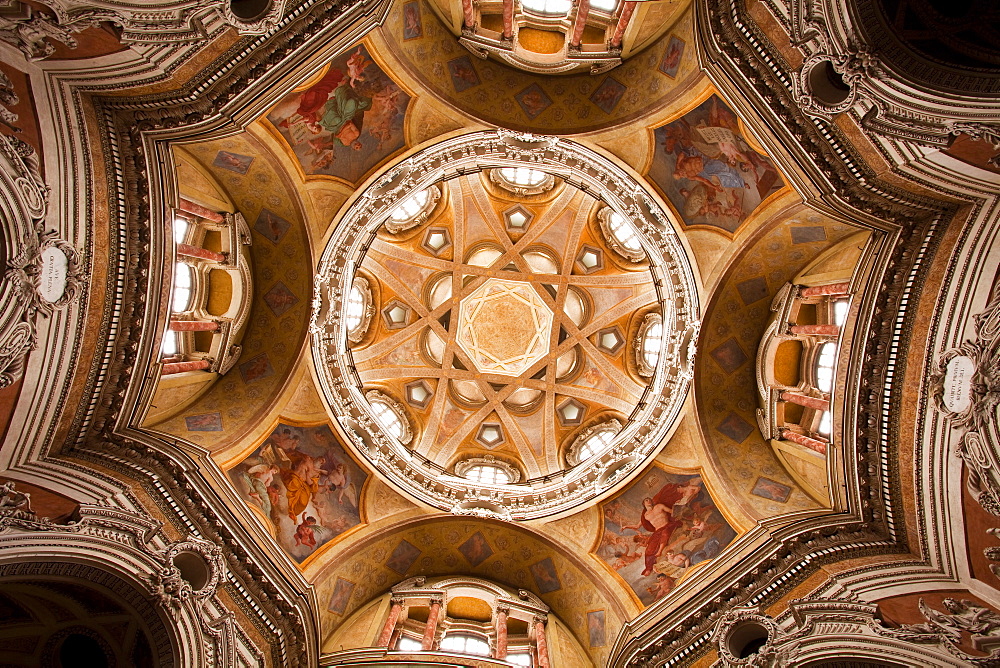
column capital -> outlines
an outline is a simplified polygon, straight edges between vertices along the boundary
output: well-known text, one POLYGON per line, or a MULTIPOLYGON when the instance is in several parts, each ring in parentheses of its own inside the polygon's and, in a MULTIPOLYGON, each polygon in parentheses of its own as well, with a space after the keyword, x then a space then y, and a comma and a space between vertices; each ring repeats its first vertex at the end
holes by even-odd
POLYGON ((495 613, 499 615, 500 614, 509 615, 510 611, 510 606, 505 604, 498 604, 495 608, 495 613))
POLYGON ((533 623, 538 624, 547 625, 547 615, 541 614, 535 614, 533 617, 533 623))

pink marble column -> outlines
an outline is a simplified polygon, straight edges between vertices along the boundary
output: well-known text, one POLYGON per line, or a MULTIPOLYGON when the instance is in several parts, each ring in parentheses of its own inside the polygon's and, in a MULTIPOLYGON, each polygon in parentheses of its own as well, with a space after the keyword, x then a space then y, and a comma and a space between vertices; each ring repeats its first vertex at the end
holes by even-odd
POLYGON ((780 439, 797 443, 826 456, 828 442, 809 437, 787 429, 779 429, 779 435, 780 439))
POLYGON ((424 651, 429 651, 433 649, 434 643, 440 611, 443 601, 440 599, 431 599, 430 604, 430 610, 426 624, 421 649, 424 651))
POLYGON ((633 14, 638 3, 633 0, 624 3, 619 19, 612 37, 610 43, 613 48, 620 48, 622 44, 622 39, 633 14))
POLYGON ((509 608, 498 606, 496 610, 496 630, 497 636, 495 658, 500 659, 506 659, 508 648, 507 623, 509 608))
POLYGON ((846 282, 817 286, 803 288, 799 291, 799 295, 806 298, 810 297, 827 296, 835 295, 836 296, 848 295, 850 284, 846 282))
POLYGON ((780 398, 784 401, 796 404, 805 407, 823 411, 829 410, 830 405, 828 400, 807 396, 800 394, 786 391, 781 393, 780 398))
POLYGON ((181 320, 173 320, 170 324, 170 330, 179 332, 190 331, 219 331, 219 323, 216 321, 190 320, 185 321, 181 320))
POLYGON ((176 362, 163 364, 161 374, 164 375, 171 375, 189 371, 202 370, 208 369, 211 365, 210 361, 206 360, 194 360, 196 361, 176 362))
POLYGON ((839 326, 834 324, 818 324, 816 325, 792 325, 789 329, 790 333, 794 334, 811 335, 818 335, 837 336, 840 331, 839 326))
POLYGON ((513 36, 513 0, 503 0, 503 40, 512 40, 513 36))
POLYGON ((402 610, 403 600, 396 598, 392 598, 390 610, 384 626, 378 639, 376 646, 388 648, 394 631, 402 610))
POLYGON ((545 618, 541 617, 534 617, 535 640, 538 658, 538 668, 550 668, 545 631, 545 618))
POLYGON ((224 254, 212 251, 202 248, 183 243, 181 243, 176 245, 178 254, 187 256, 194 257, 220 262, 224 262, 227 258, 224 254))
POLYGON ((578 8, 570 45, 572 48, 579 49, 582 41, 582 34, 584 31, 589 13, 590 5, 590 0, 579 0, 578 8))
POLYGON ((469 29, 473 29, 475 25, 475 17, 474 13, 473 0, 462 0, 463 16, 463 27, 469 29))
POLYGON ((223 223, 226 219, 221 213, 214 211, 183 198, 181 198, 178 207, 180 210, 217 223, 223 223))

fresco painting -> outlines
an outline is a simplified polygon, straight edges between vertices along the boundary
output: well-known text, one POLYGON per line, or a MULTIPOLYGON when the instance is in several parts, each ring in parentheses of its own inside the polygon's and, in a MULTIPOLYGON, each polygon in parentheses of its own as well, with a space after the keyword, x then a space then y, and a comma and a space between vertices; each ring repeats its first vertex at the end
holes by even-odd
POLYGON ((689 569, 718 555, 736 536, 736 532, 721 514, 699 475, 672 474, 654 466, 634 482, 617 498, 601 505, 604 521, 603 533, 596 554, 629 585, 642 603, 647 606, 668 594, 689 569))
POLYGON ((323 76, 306 90, 295 92, 282 99, 266 116, 289 145, 305 174, 333 176, 355 183, 384 159, 404 146, 403 120, 410 97, 372 60, 365 46, 358 44, 331 62, 323 76))
POLYGON ((675 36, 671 36, 659 66, 659 71, 671 78, 675 78, 683 55, 685 45, 684 41, 675 36))
POLYGON ((229 471, 229 476, 244 500, 258 508, 271 521, 278 544, 295 560, 300 563, 336 536, 361 523, 359 500, 367 475, 346 452, 328 425, 303 427, 279 423, 262 445, 229 471))
POLYGON ((714 95, 680 119, 655 129, 655 153, 648 174, 679 213, 686 226, 708 226, 732 235, 765 198, 783 186, 783 181, 772 161, 752 149, 743 136, 736 115, 718 96, 714 95))
POLYGON ((589 645, 591 648, 602 647, 606 645, 606 637, 605 614, 605 610, 598 610, 596 611, 591 611, 587 613, 587 624, 589 645))
POLYGON ((417 39, 423 36, 423 29, 419 3, 418 1, 414 0, 403 5, 403 40, 417 39))
POLYGON ((343 614, 349 602, 351 596, 356 584, 338 576, 327 610, 336 614, 343 614))
POLYGON ((213 165, 240 174, 246 174, 255 157, 233 153, 228 151, 219 151, 213 161, 213 165))
POLYGON ((612 77, 609 76, 600 84, 590 96, 590 100, 605 113, 610 114, 621 99, 628 88, 612 77))
POLYGON ((770 479, 765 477, 759 477, 751 493, 759 497, 783 503, 787 502, 792 490, 789 486, 770 479))

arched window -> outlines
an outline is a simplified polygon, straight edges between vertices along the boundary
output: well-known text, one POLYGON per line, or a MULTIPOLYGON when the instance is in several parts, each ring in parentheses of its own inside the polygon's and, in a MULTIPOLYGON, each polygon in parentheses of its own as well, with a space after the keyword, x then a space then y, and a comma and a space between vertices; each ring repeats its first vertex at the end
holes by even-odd
POLYGON ((543 193, 551 189, 555 184, 555 179, 552 175, 542 171, 528 167, 504 167, 490 170, 489 174, 492 181, 503 188, 518 195, 534 195, 543 193))
POLYGON ((571 0, 522 0, 522 7, 526 10, 538 13, 553 15, 563 15, 567 13, 572 5, 571 0))
POLYGON ((346 304, 345 323, 348 340, 354 343, 360 342, 368 328, 373 313, 372 296, 368 280, 359 276, 354 279, 346 304))
POLYGON ((386 433, 404 444, 409 443, 412 438, 412 434, 409 422, 400 404, 386 395, 376 390, 371 390, 365 394, 370 406, 373 416, 386 433))
POLYGON ((816 388, 822 392, 828 393, 832 392, 834 376, 834 368, 836 360, 837 344, 833 342, 826 342, 820 346, 814 371, 816 388))
POLYGON ((385 224, 388 231, 394 234, 410 229, 425 222, 429 217, 441 195, 440 189, 436 186, 431 186, 413 194, 405 199, 392 210, 385 224))
POLYGON ((191 302, 192 284, 192 270, 190 266, 182 262, 176 262, 175 267, 172 301, 172 312, 179 313, 186 311, 190 306, 191 302))
POLYGON ((662 346, 663 332, 662 316, 658 313, 650 313, 645 318, 639 330, 636 341, 637 365, 640 375, 647 377, 652 376, 655 371, 659 358, 662 346))
POLYGON ((633 224, 623 216, 609 207, 605 207, 598 213, 598 219, 607 244, 616 253, 629 261, 636 262, 643 260, 646 256, 641 244, 638 232, 633 224))
POLYGON ((618 420, 612 419, 584 430, 576 439, 571 446, 567 454, 569 465, 574 466, 589 459, 608 447, 623 427, 618 420))
POLYGON ((457 653, 481 656, 490 656, 490 645, 486 639, 469 633, 461 632, 453 632, 446 635, 441 642, 439 647, 443 650, 457 653))
POLYGON ((513 484, 519 481, 521 476, 520 472, 513 466, 497 459, 490 454, 483 457, 472 457, 455 464, 455 471, 457 475, 478 483, 489 485, 502 485, 513 484))

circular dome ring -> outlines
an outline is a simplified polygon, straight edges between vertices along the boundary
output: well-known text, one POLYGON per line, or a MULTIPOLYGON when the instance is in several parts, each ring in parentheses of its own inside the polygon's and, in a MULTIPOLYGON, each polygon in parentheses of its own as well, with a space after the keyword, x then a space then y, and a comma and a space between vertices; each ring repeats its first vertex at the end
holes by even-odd
POLYGON ((344 210, 320 258, 311 328, 313 355, 322 394, 354 449, 400 488, 427 503, 455 513, 491 516, 506 519, 530 519, 565 512, 624 483, 657 451, 673 428, 686 398, 692 375, 692 364, 682 343, 700 326, 698 292, 694 273, 671 221, 654 196, 624 170, 600 154, 570 140, 517 133, 501 129, 453 137, 407 157, 371 180, 344 210), (644 396, 616 439, 585 468, 575 466, 559 475, 488 489, 444 476, 385 432, 364 408, 364 390, 356 377, 348 351, 343 294, 375 233, 402 199, 435 183, 477 170, 519 166, 530 167, 556 176, 599 199, 635 224, 655 281, 665 323, 662 355, 644 396))

